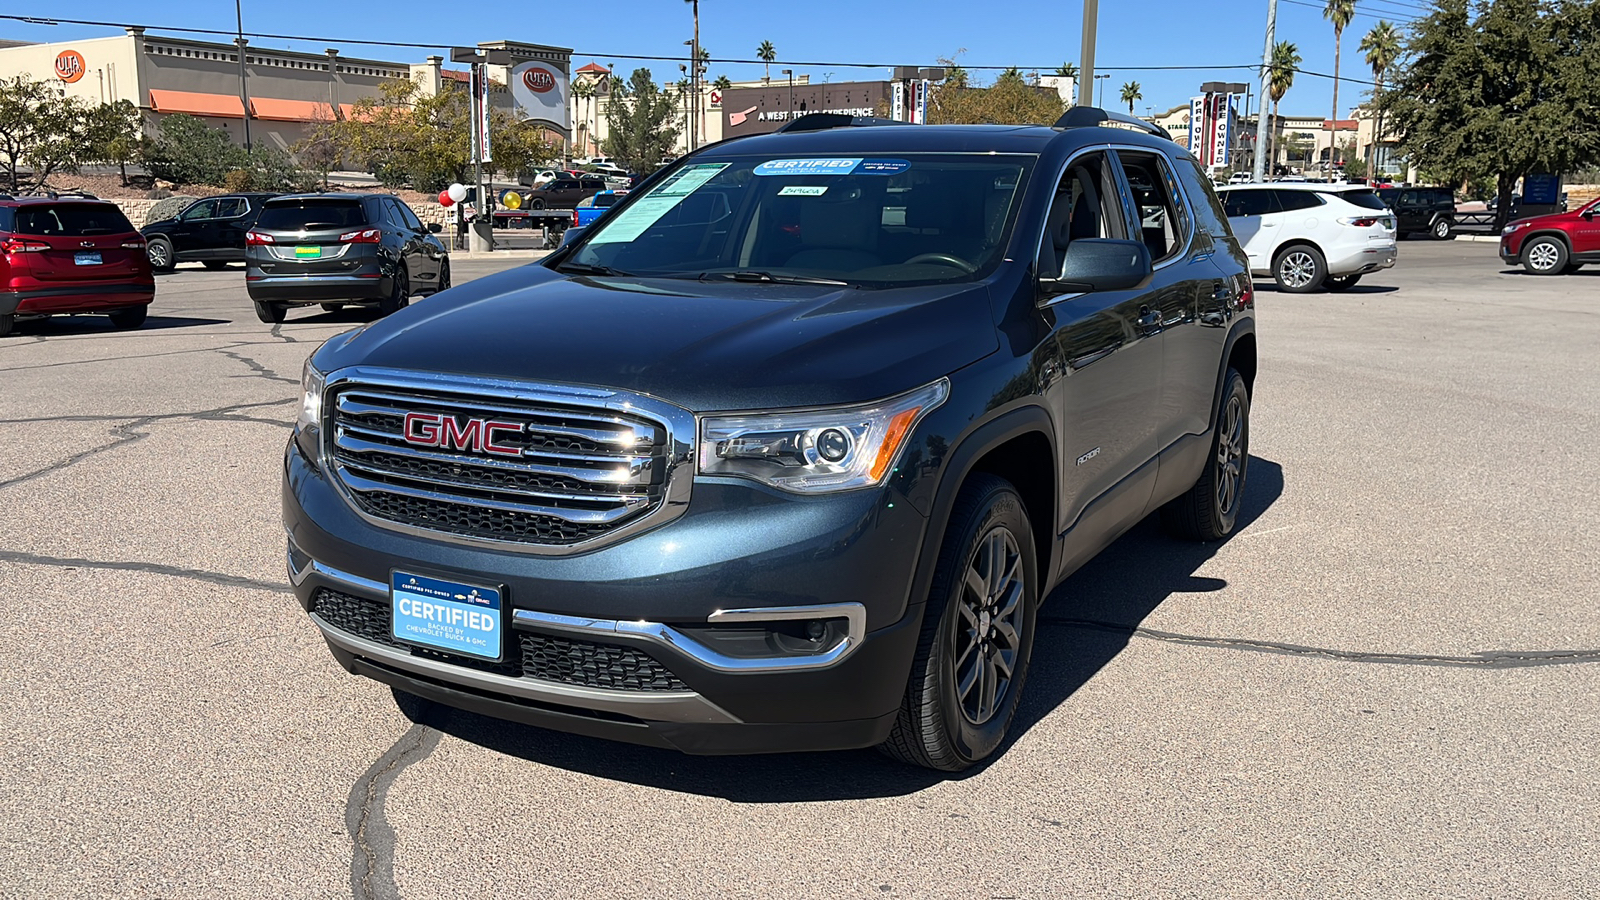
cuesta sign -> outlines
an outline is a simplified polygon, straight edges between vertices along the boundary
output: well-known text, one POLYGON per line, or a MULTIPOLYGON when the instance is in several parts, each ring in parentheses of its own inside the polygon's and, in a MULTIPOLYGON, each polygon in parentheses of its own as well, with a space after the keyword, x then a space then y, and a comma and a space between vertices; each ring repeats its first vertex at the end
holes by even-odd
POLYGON ((86 64, 83 56, 76 50, 66 50, 57 55, 54 66, 56 74, 63 82, 74 83, 80 80, 86 72, 86 64))

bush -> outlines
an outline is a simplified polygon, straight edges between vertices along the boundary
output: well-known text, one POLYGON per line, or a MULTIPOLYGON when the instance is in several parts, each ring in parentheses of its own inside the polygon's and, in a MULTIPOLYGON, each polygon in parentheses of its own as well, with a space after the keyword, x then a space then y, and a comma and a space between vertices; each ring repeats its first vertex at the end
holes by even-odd
POLYGON ((247 167, 245 150, 234 145, 225 131, 207 126, 202 120, 183 114, 171 114, 161 121, 158 138, 142 147, 142 161, 149 172, 157 178, 179 184, 196 184, 219 185, 230 171, 247 167))

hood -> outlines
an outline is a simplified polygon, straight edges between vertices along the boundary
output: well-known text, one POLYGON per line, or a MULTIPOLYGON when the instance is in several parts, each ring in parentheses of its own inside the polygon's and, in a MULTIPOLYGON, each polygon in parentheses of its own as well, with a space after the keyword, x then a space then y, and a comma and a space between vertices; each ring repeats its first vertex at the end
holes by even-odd
POLYGON ((315 365, 323 371, 356 365, 616 388, 656 397, 695 412, 842 404, 884 397, 932 381, 995 351, 998 343, 983 283, 873 290, 834 287, 565 276, 535 264, 480 279, 418 302, 347 337, 332 340, 316 354, 315 365))

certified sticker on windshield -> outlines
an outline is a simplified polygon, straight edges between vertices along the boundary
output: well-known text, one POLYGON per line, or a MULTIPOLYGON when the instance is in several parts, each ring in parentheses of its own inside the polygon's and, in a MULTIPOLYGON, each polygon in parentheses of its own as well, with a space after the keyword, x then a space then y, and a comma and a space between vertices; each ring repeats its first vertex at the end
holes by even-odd
POLYGON ((601 231, 591 239, 590 244, 623 243, 632 242, 691 195, 728 167, 729 163, 705 163, 686 167, 668 178, 643 197, 637 199, 620 212, 609 216, 601 231))
POLYGON ((815 158, 813 159, 784 159, 767 161, 756 166, 753 171, 756 176, 799 176, 844 175, 852 173, 862 162, 862 158, 815 158))

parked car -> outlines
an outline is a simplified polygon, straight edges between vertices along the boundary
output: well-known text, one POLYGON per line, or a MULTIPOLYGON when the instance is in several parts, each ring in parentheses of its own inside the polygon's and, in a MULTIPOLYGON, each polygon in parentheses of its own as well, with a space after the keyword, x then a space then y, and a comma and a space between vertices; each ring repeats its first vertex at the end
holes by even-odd
POLYGON ((286 449, 282 494, 289 581, 342 667, 440 704, 560 730, 703 753, 880 748, 904 762, 953 772, 997 754, 1020 706, 1042 600, 1070 574, 1155 510, 1177 535, 1219 541, 1244 525, 1251 392, 1257 368, 1253 294, 1246 263, 1198 163, 1163 131, 1131 117, 1077 106, 1052 127, 855 125, 847 116, 814 116, 688 153, 544 261, 457 287, 457 302, 408 310, 323 345, 306 363, 300 418, 286 449), (1140 226, 1122 198, 1147 208, 1140 226))
POLYGON ((591 224, 628 194, 629 190, 606 190, 580 201, 573 211, 571 228, 583 228, 591 224))
POLYGON ((390 194, 317 194, 277 197, 264 204, 255 228, 248 233, 246 286, 261 322, 282 323, 289 307, 317 304, 330 311, 348 304, 376 306, 383 316, 407 306, 412 295, 435 293, 451 286, 448 252, 436 236, 442 229, 438 224, 423 225, 408 206, 390 194))
POLYGON ((1253 173, 1249 172, 1236 172, 1231 175, 1227 184, 1246 184, 1253 182, 1253 173))
POLYGON ((535 172, 519 180, 519 184, 536 187, 544 185, 562 175, 567 174, 559 170, 550 169, 535 172))
POLYGON ((245 236, 254 225, 264 202, 278 195, 271 193, 242 193, 209 197, 194 202, 170 218, 148 222, 141 231, 146 240, 151 264, 157 272, 170 271, 177 262, 200 261, 209 269, 223 269, 228 263, 245 261, 245 236))
POLYGON ((1340 292, 1354 286, 1364 274, 1393 266, 1396 260, 1395 219, 1371 188, 1327 184, 1282 182, 1270 185, 1234 186, 1218 190, 1234 234, 1245 248, 1253 275, 1274 277, 1281 291, 1304 294, 1322 288, 1340 292))
POLYGON ((90 199, 62 197, 15 197, 0 194, 0 337, 11 332, 17 319, 67 314, 105 314, 119 330, 142 326, 155 293, 155 283, 143 238, 114 203, 90 199))
POLYGON ((1447 187, 1387 187, 1378 189, 1378 194, 1387 208, 1394 213, 1397 221, 1397 236, 1401 238, 1414 233, 1423 233, 1440 240, 1450 238, 1458 215, 1453 190, 1447 187))
POLYGON ((1600 200, 1596 199, 1574 211, 1558 213, 1515 221, 1504 227, 1499 246, 1500 257, 1508 264, 1521 264, 1528 273, 1539 275, 1572 274, 1586 264, 1600 261, 1600 200))
POLYGON ((540 187, 536 187, 526 193, 526 207, 530 209, 572 209, 582 200, 601 191, 609 189, 605 180, 597 175, 586 175, 577 178, 565 177, 555 179, 540 187))

